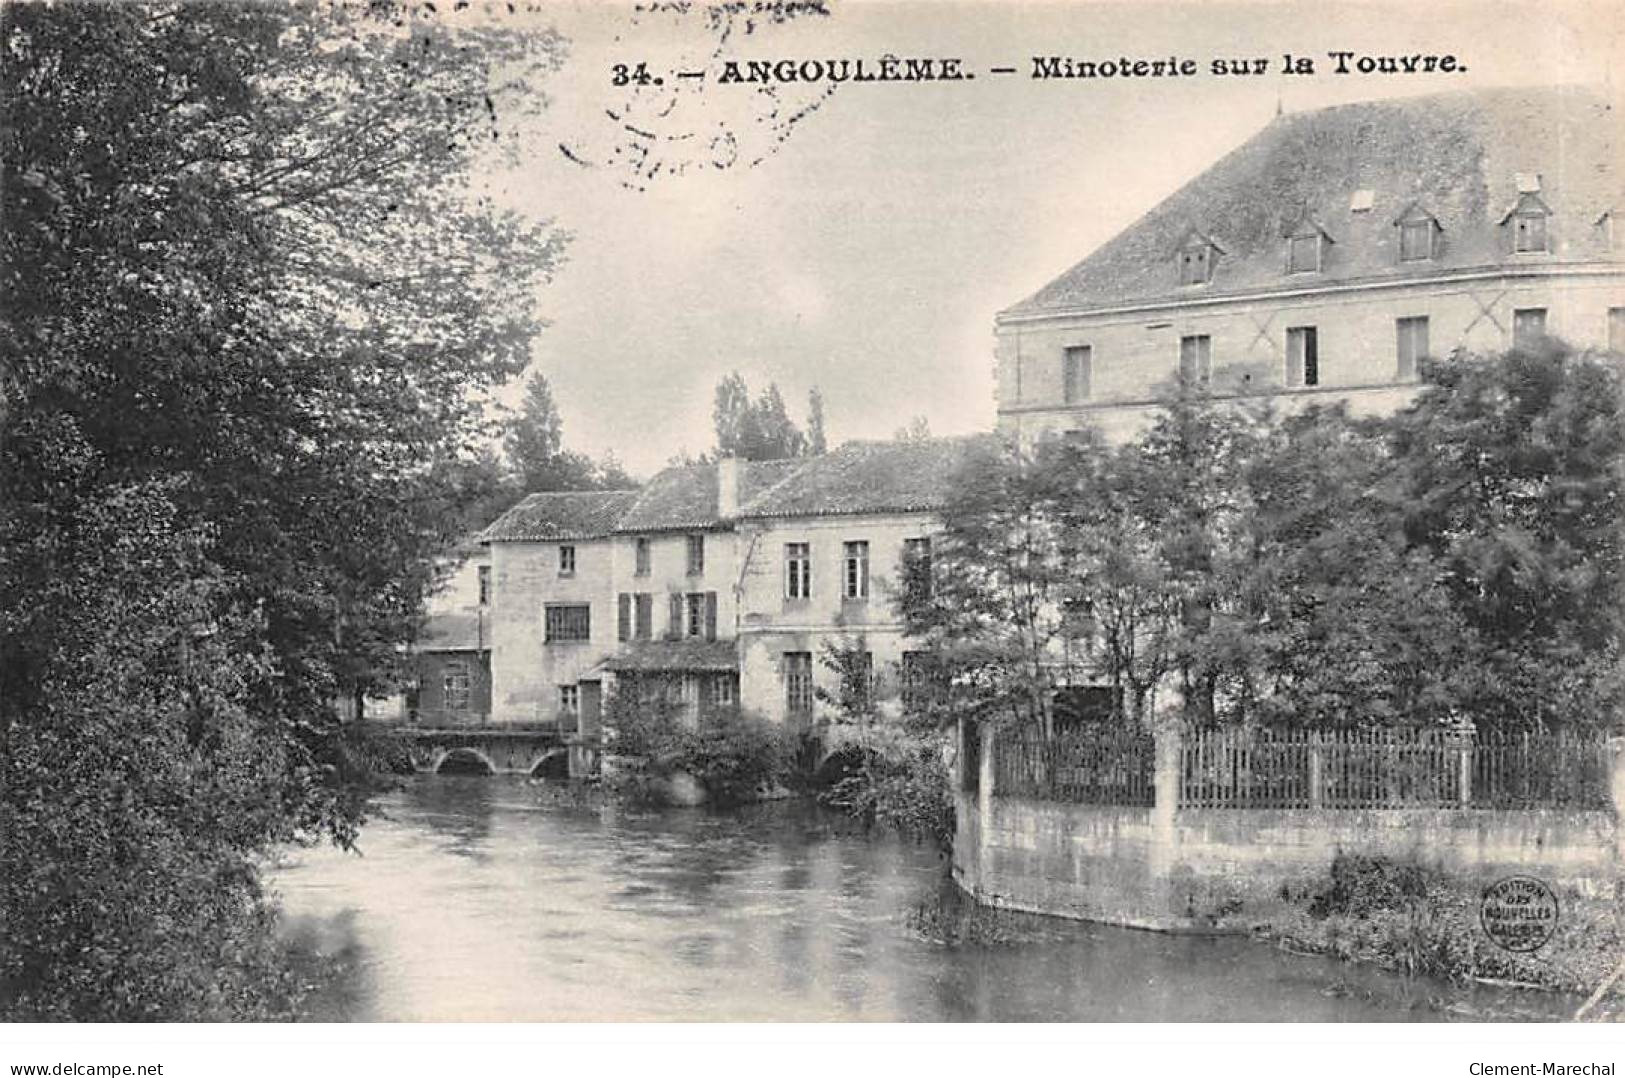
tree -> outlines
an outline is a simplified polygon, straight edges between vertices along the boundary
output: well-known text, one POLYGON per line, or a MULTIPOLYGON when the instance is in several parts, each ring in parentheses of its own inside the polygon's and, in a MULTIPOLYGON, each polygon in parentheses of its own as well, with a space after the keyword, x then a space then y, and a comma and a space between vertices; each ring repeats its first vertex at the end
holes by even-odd
POLYGON ((10 5, 0 10, 3 184, 0 188, 0 342, 5 420, 0 436, 0 897, 7 929, 0 941, 0 1007, 6 1016, 90 1019, 267 1016, 291 1005, 288 983, 266 973, 275 951, 253 864, 275 842, 354 838, 370 789, 371 753, 361 727, 342 725, 334 703, 387 683, 390 665, 480 484, 477 446, 489 436, 480 399, 524 366, 537 325, 530 298, 563 249, 556 231, 494 210, 472 181, 538 99, 527 81, 557 64, 560 42, 550 34, 453 30, 390 4, 314 6, 161 5, 10 5))
POLYGON ((1621 415, 1622 361, 1618 354, 1579 354, 1559 342, 1549 340, 1537 348, 1490 357, 1461 357, 1424 366, 1425 388, 1415 404, 1386 424, 1387 443, 1397 465, 1393 496, 1401 504, 1406 541, 1436 557, 1442 584, 1472 636, 1474 680, 1462 703, 1471 715, 1501 726, 1616 724, 1625 693, 1620 676, 1622 619, 1625 615, 1625 543, 1620 531, 1620 508, 1625 500, 1625 427, 1621 415))
POLYGON ((635 485, 612 454, 599 464, 583 454, 565 449, 563 442, 563 425, 547 379, 540 371, 530 376, 521 410, 508 429, 505 447, 511 465, 517 472, 519 493, 600 489, 622 489, 635 485))
MULTIPOLYGON (((805 455, 809 450, 808 438, 789 417, 783 398, 776 384, 770 384, 754 401, 750 398, 748 386, 738 372, 733 372, 719 383, 716 390, 713 413, 718 455, 759 461, 791 458, 805 455)), ((821 397, 817 415, 822 430, 821 397)))
POLYGON ((823 398, 821 390, 815 386, 809 392, 809 401, 806 437, 806 455, 821 455, 827 452, 823 398))
POLYGON ((1078 623, 1060 599, 1069 575, 1060 553, 1047 478, 1012 446, 970 454, 951 484, 956 494, 942 512, 942 529, 933 544, 929 588, 916 578, 923 566, 905 566, 897 600, 905 631, 930 653, 945 682, 953 687, 955 708, 965 718, 1051 732, 1054 689, 1071 681, 1078 623))

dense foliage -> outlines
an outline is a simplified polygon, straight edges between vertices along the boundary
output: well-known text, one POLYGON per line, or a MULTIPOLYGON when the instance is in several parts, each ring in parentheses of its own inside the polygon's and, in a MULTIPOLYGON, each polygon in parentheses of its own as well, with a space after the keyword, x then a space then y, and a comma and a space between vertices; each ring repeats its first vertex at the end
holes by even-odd
POLYGON ((354 836, 368 793, 372 752, 335 705, 388 685, 393 658, 480 483, 483 395, 528 362, 534 288, 561 253, 558 233, 496 210, 473 183, 537 99, 524 80, 556 65, 561 44, 550 34, 453 28, 393 6, 188 4, 9 4, 0 9, 3 186, 0 197, 0 847, 0 1013, 11 1019, 245 1018, 284 1013, 292 996, 279 974, 254 865, 278 841, 354 836))
POLYGON ((710 803, 724 807, 753 801, 788 779, 795 747, 779 726, 736 707, 708 707, 692 718, 685 716, 681 704, 661 693, 642 693, 632 690, 612 692, 605 701, 605 722, 616 761, 609 770, 617 790, 632 798, 658 802, 666 798, 667 784, 676 776, 687 776, 701 784, 710 803))
POLYGON ((930 715, 903 708, 898 677, 888 670, 875 671, 863 636, 836 643, 826 643, 820 662, 834 674, 833 687, 817 689, 818 699, 829 707, 826 744, 837 774, 819 799, 869 826, 880 825, 947 850, 953 844, 954 809, 950 792, 948 747, 943 725, 930 715))
POLYGON ((1006 446, 974 459, 956 484, 927 587, 900 588, 906 627, 945 668, 956 703, 942 714, 1053 729, 1056 703, 1070 686, 1104 685, 1113 715, 1132 724, 1170 713, 1200 724, 1262 722, 1320 725, 1477 722, 1481 727, 1592 726, 1615 723, 1621 698, 1621 489, 1625 468, 1619 356, 1576 353, 1551 340, 1535 350, 1434 362, 1414 403, 1392 417, 1357 420, 1340 407, 1313 407, 1287 415, 1210 399, 1196 387, 1181 387, 1142 437, 1118 447, 1089 436, 1045 443, 1029 458, 1006 446))

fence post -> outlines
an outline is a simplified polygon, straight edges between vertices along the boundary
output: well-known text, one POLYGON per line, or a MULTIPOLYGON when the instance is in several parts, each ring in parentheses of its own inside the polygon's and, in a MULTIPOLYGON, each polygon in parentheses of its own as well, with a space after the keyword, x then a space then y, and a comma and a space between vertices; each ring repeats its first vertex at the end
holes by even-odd
POLYGON ((1309 736, 1308 759, 1308 805, 1310 809, 1321 809, 1324 803, 1324 788, 1322 742, 1320 730, 1311 730, 1309 736))
POLYGON ((1474 750, 1472 740, 1466 740, 1460 747, 1458 761, 1458 798, 1461 809, 1471 807, 1472 797, 1474 750))

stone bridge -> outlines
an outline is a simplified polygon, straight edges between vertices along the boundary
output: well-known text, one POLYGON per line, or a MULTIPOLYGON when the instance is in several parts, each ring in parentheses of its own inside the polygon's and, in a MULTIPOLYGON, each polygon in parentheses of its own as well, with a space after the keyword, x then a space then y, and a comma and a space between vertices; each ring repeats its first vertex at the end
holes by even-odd
POLYGON ((598 747, 596 741, 550 724, 543 726, 460 726, 407 728, 405 732, 414 769, 420 772, 476 774, 522 774, 538 777, 585 778, 596 770, 598 747))

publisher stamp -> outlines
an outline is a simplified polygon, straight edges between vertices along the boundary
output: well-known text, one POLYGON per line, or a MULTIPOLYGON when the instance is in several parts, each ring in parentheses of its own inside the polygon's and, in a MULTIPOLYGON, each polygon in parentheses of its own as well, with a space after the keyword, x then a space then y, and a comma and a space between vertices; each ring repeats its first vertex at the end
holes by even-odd
POLYGON ((1559 906, 1553 889, 1542 880, 1527 876, 1512 876, 1501 879, 1485 888, 1480 906, 1480 921, 1485 933, 1491 941, 1506 950, 1518 953, 1530 953, 1538 950, 1549 942, 1555 931, 1559 916, 1559 906))

